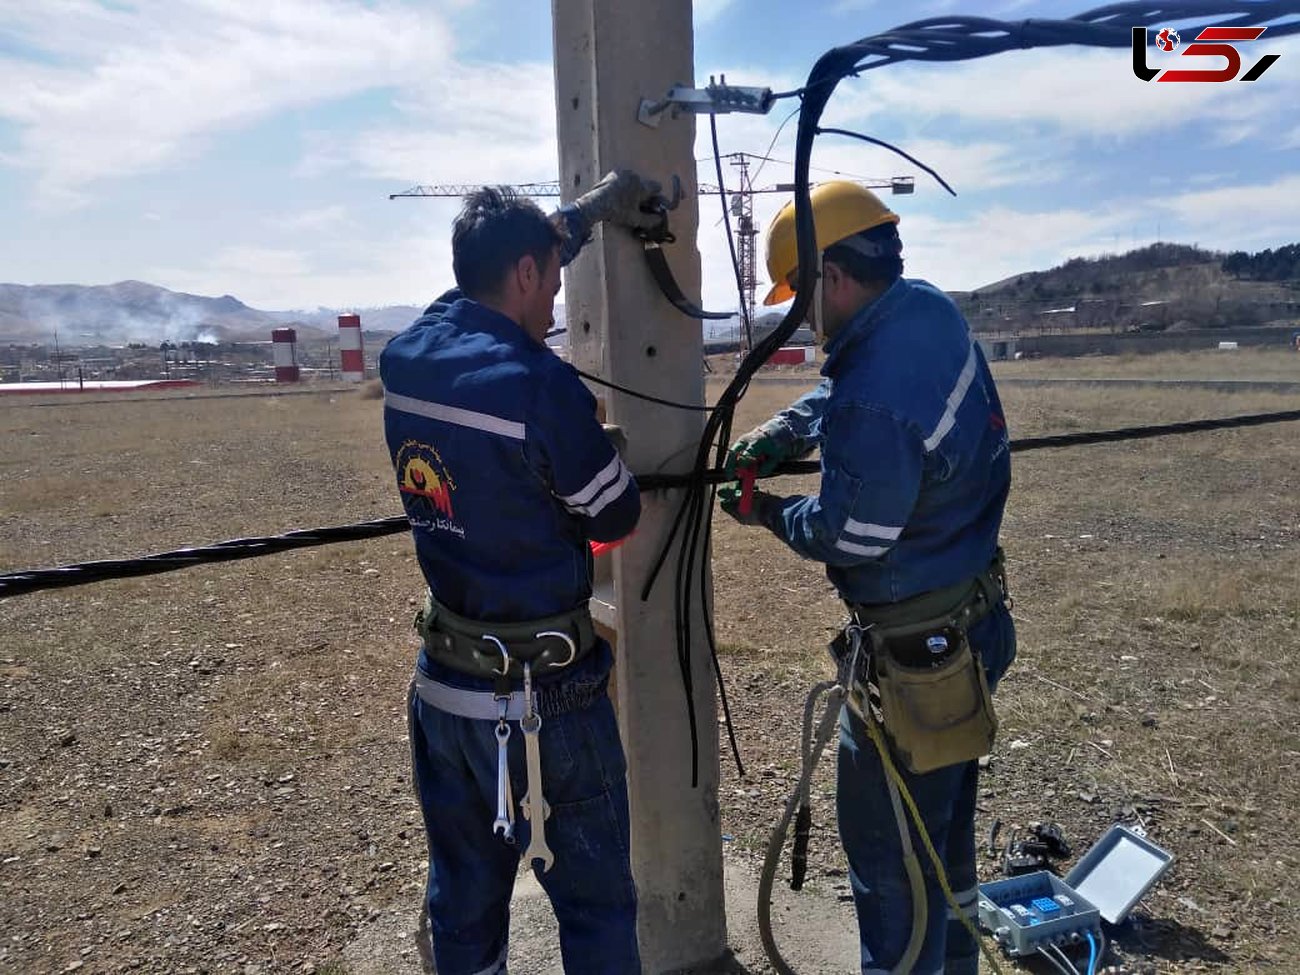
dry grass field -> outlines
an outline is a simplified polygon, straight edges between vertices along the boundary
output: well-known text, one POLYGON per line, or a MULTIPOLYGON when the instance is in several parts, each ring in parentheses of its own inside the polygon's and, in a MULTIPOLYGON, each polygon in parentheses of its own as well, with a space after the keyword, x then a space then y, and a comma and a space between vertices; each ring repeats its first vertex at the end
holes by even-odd
MULTIPOLYGON (((419 812, 408 788, 403 699, 414 644, 409 622, 420 586, 407 537, 401 535, 0 600, 0 972, 348 972, 344 950, 381 913, 416 907, 424 871, 419 812)), ((1292 972, 1300 938, 1289 901, 1300 858, 1300 677, 1300 427, 1284 424, 1159 440, 1018 454, 1005 534, 1020 637, 1019 659, 997 694, 1003 729, 982 784, 980 830, 1054 820, 1080 854, 1114 821, 1139 824, 1178 860, 1119 938, 1115 955, 1130 972, 1292 972)), ((351 388, 311 396, 0 401, 0 571, 149 552, 397 514, 375 400, 351 388)), ((717 633, 748 774, 742 781, 724 758, 722 801, 729 857, 755 859, 795 771, 798 710, 842 611, 817 566, 800 561, 769 536, 718 517, 714 538, 717 633)), ((1004 391, 1013 437, 1296 407, 1294 395, 1068 387, 1004 391)), ((816 789, 812 881, 831 892, 846 885, 835 841, 829 762, 816 789)), ((1152 359, 1006 363, 1037 375, 1148 375, 1152 359)), ((754 384, 736 424, 744 430, 798 394, 795 386, 754 384)), ((1300 363, 1282 353, 1238 355, 1238 378, 1279 378, 1300 363)), ((1217 357, 1161 357, 1160 375, 1210 373, 1217 357)), ((771 483, 781 494, 814 488, 815 478, 771 483)))

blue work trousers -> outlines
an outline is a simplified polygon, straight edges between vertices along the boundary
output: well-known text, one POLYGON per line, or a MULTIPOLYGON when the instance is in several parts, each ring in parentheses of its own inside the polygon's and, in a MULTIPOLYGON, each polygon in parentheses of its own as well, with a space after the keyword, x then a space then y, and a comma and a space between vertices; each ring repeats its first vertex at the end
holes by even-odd
MULTIPOLYGON (((904 867, 901 839, 880 756, 860 718, 846 707, 842 711, 838 759, 837 810, 840 835, 850 867, 850 879, 858 918, 862 975, 885 975, 903 955, 912 930, 912 890, 904 867)), ((974 821, 979 767, 975 760, 917 775, 910 772, 895 759, 943 865, 953 894, 968 919, 976 918, 977 877, 974 821)), ((929 918, 923 948, 912 970, 917 975, 977 975, 979 948, 949 906, 909 812, 908 827, 925 879, 929 918)), ((1017 653, 1014 626, 1006 606, 1000 606, 973 626, 967 637, 980 656, 992 688, 1007 669, 1017 653)))
MULTIPOLYGON (((612 704, 604 691, 612 658, 608 645, 602 645, 559 677, 571 691, 585 684, 599 689, 590 706, 543 718, 539 736, 544 795, 552 813, 545 823, 545 838, 556 859, 545 873, 537 862, 532 866, 556 913, 564 970, 571 975, 637 975, 641 972, 636 929, 636 894, 630 867, 626 765, 612 704)), ((415 782, 423 811, 429 851, 426 906, 433 955, 439 975, 499 975, 506 972, 510 899, 521 856, 529 844, 531 825, 519 806, 528 789, 523 735, 517 723, 511 722, 508 755, 515 819, 513 845, 492 831, 497 808, 498 749, 494 721, 462 718, 428 706, 411 691, 410 732, 415 782)), ((435 665, 422 653, 419 667, 439 682, 481 690, 492 686, 435 665)))

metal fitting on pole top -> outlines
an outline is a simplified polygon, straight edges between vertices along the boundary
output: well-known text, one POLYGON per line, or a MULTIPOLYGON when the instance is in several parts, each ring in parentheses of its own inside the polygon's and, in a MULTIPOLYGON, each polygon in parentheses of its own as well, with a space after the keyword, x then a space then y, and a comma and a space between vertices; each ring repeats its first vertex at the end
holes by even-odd
POLYGON ((658 127, 664 111, 669 108, 700 114, 722 114, 736 112, 755 114, 767 114, 776 100, 771 88, 736 86, 727 85, 723 74, 716 83, 711 75, 709 85, 703 89, 675 85, 658 101, 643 98, 638 109, 638 122, 653 128, 658 127))

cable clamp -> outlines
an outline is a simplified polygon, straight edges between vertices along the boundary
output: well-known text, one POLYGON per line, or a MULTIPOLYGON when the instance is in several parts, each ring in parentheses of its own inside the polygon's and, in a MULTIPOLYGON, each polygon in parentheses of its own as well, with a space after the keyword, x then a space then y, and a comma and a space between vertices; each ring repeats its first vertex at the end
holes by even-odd
POLYGON ((696 114, 724 114, 734 112, 754 114, 768 114, 776 100, 771 88, 727 85, 723 74, 716 83, 711 75, 709 85, 703 89, 680 86, 671 87, 661 100, 642 99, 638 109, 638 121, 651 128, 657 128, 665 110, 671 108, 696 114))

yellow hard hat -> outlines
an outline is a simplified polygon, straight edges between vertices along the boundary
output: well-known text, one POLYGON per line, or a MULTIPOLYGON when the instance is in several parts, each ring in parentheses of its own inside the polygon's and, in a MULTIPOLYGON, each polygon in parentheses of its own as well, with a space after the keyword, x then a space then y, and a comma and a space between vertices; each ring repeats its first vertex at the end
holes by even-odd
MULTIPOLYGON (((816 234, 816 248, 820 252, 842 239, 886 223, 898 223, 900 219, 870 190, 852 181, 836 180, 819 184, 810 191, 816 234)), ((794 298, 794 292, 786 281, 798 264, 794 205, 792 201, 785 204, 769 226, 766 238, 766 266, 773 286, 763 301, 765 305, 777 304, 794 298)))

